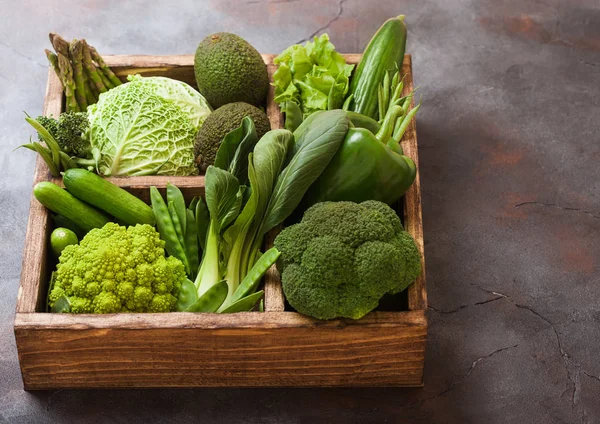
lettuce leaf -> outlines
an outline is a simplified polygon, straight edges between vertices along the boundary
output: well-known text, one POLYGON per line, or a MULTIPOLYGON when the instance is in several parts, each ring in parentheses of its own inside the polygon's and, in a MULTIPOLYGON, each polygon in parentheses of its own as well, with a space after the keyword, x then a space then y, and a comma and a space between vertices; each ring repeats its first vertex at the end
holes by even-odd
POLYGON ((275 88, 275 101, 280 104, 287 101, 292 101, 300 106, 305 118, 312 113, 319 110, 329 110, 341 108, 349 87, 349 78, 355 65, 346 64, 344 57, 336 51, 327 34, 323 34, 319 37, 315 37, 313 42, 308 42, 303 46, 298 44, 290 46, 274 59, 274 63, 279 66, 273 77, 273 84, 275 88))

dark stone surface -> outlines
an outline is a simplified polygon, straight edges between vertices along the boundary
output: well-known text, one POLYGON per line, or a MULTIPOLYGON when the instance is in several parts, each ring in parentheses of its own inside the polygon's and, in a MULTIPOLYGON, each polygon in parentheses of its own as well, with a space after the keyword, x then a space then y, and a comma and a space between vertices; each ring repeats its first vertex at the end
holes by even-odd
POLYGON ((0 227, 0 421, 14 423, 77 422, 132 422, 299 423, 326 422, 547 423, 600 422, 600 242, 599 132, 600 100, 600 6, 596 0, 558 1, 357 1, 215 1, 166 3, 101 1, 2 2, 2 34, 0 38, 0 197, 4 220, 0 227), (276 52, 315 33, 327 31, 340 52, 359 52, 385 18, 406 13, 416 82, 424 99, 418 119, 430 314, 424 389, 368 389, 294 390, 272 389, 66 391, 28 393, 23 391, 12 329, 35 155, 25 150, 11 151, 32 134, 23 120, 23 109, 34 115, 41 111, 47 71, 43 49, 48 46, 47 33, 52 30, 69 37, 87 38, 103 54, 190 54, 205 34, 230 30, 246 38, 262 52, 276 52))

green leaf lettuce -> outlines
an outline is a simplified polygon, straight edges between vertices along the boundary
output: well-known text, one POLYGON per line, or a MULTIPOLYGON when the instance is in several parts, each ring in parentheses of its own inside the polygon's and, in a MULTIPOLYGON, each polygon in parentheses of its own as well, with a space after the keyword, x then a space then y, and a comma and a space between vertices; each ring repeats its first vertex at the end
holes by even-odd
POLYGON ((341 108, 345 96, 348 91, 349 78, 355 65, 346 64, 344 57, 336 51, 327 34, 323 34, 319 37, 315 37, 313 42, 308 42, 303 46, 298 44, 290 46, 274 59, 274 63, 279 66, 273 77, 273 84, 275 88, 275 101, 281 103, 288 101, 294 102, 300 106, 305 117, 318 110, 329 110, 341 108))

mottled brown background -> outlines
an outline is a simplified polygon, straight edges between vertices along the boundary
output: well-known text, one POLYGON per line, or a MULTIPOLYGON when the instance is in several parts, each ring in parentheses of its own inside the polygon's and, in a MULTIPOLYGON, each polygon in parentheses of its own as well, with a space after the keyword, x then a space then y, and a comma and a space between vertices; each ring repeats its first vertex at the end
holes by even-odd
POLYGON ((12 423, 78 422, 350 423, 413 422, 458 423, 600 423, 600 242, 600 169, 600 1, 571 1, 467 0, 361 1, 357 0, 152 2, 132 1, 0 1, 0 202, 3 218, 0 225, 0 421, 12 423), (406 13, 416 83, 424 101, 418 119, 428 281, 430 329, 423 389, 268 389, 69 391, 26 393, 22 389, 12 328, 34 161, 32 152, 11 150, 32 134, 23 120, 23 109, 34 115, 41 111, 47 68, 43 52, 50 29, 68 37, 86 38, 104 54, 191 54, 200 40, 211 32, 232 31, 246 38, 261 52, 272 53, 326 30, 340 52, 360 52, 385 18, 406 13))

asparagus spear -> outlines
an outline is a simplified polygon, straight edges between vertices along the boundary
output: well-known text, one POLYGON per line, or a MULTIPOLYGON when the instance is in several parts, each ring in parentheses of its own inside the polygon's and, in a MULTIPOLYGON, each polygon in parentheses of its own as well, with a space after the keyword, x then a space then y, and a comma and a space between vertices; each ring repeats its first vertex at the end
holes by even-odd
POLYGON ((73 74, 76 87, 75 93, 77 101, 81 110, 86 110, 88 105, 86 94, 86 87, 84 82, 83 67, 82 58, 83 60, 83 46, 80 40, 73 40, 69 47, 70 56, 72 62, 73 74))
POLYGON ((99 93, 107 92, 107 89, 99 75, 98 70, 92 61, 90 49, 85 40, 82 40, 83 46, 83 64, 88 73, 88 75, 92 82, 95 86, 99 93))
POLYGON ((48 59, 51 65, 57 76, 58 76, 62 84, 62 80, 60 75, 60 71, 58 63, 58 56, 54 53, 47 49, 45 49, 45 52, 48 59))
POLYGON ((86 77, 86 82, 87 80, 89 90, 94 98, 94 104, 98 100, 100 92, 98 90, 96 86, 92 81, 89 74, 88 70, 84 68, 84 73, 86 77))
POLYGON ((92 89, 92 84, 90 84, 89 78, 87 73, 85 69, 83 69, 84 84, 85 88, 85 93, 88 106, 89 105, 95 104, 97 102, 98 98, 97 96, 92 89))
POLYGON ((64 55, 58 52, 58 62, 60 73, 62 77, 63 81, 63 85, 65 89, 65 93, 67 102, 67 111, 79 111, 81 110, 78 104, 77 100, 75 96, 75 82, 73 79, 73 71, 69 59, 64 55))
POLYGON ((104 73, 101 68, 97 68, 98 72, 98 74, 100 77, 103 83, 109 91, 112 88, 114 88, 114 85, 112 83, 104 73))
POLYGON ((91 55, 92 59, 97 63, 102 71, 112 84, 111 85, 115 87, 122 84, 121 80, 115 75, 108 65, 107 65, 94 47, 88 45, 91 55))
POLYGON ((56 52, 63 55, 68 58, 69 56, 69 43, 59 35, 55 33, 50 33, 49 36, 50 41, 54 48, 56 52))

